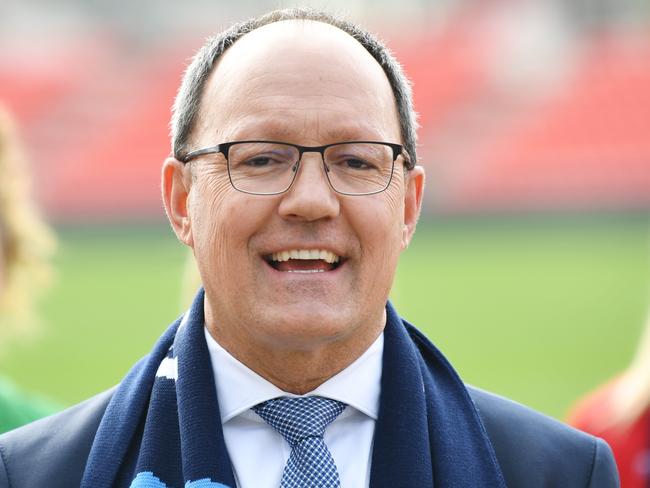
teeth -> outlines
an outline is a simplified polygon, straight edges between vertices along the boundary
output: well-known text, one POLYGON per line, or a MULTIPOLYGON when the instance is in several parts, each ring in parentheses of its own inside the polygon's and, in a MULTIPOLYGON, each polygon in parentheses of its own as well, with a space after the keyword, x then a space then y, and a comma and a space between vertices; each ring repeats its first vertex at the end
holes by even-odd
POLYGON ((289 260, 289 259, 312 260, 320 259, 332 264, 339 261, 339 256, 327 250, 314 250, 294 249, 292 250, 276 252, 271 255, 272 260, 280 262, 289 260))

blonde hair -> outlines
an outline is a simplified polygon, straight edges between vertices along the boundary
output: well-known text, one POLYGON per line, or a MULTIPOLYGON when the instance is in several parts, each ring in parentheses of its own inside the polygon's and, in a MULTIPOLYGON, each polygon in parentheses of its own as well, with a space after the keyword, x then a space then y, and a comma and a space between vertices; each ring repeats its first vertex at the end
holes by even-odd
POLYGON ((43 221, 36 210, 31 197, 31 182, 23 153, 14 124, 8 112, 0 105, 0 260, 0 347, 7 343, 6 338, 27 335, 38 322, 34 309, 34 301, 43 287, 50 282, 52 273, 49 260, 55 248, 55 238, 49 227, 43 221))

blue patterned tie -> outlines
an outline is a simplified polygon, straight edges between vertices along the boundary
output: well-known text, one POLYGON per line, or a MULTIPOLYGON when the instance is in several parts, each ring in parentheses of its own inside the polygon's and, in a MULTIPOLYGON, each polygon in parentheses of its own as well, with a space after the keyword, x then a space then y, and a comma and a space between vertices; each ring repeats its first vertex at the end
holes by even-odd
POLYGON ((340 481, 336 466, 330 452, 326 446, 323 437, 326 427, 337 418, 346 407, 344 403, 316 396, 306 397, 273 399, 255 406, 253 410, 264 420, 284 437, 291 447, 291 454, 283 472, 280 488, 305 488, 309 487, 340 488, 340 481))

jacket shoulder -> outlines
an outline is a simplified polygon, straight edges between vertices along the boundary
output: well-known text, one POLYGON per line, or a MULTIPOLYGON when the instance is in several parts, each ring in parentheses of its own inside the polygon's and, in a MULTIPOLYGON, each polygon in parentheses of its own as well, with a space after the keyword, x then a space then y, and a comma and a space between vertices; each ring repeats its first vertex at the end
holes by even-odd
POLYGON ((618 475, 611 449, 603 440, 587 434, 515 402, 468 385, 468 391, 475 404, 495 451, 498 460, 509 487, 544 487, 548 486, 610 488, 619 486, 618 475))
POLYGON ((111 389, 54 415, 36 421, 25 426, 0 435, 0 488, 16 488, 46 486, 53 488, 79 486, 89 452, 101 419, 114 390, 111 389))

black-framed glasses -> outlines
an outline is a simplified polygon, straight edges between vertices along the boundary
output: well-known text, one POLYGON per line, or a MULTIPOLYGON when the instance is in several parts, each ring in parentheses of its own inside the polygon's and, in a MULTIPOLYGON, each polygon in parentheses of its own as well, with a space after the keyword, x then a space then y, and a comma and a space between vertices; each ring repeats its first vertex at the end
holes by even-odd
POLYGON ((230 182, 236 190, 246 193, 260 195, 274 195, 286 192, 292 185, 298 173, 303 154, 309 152, 320 153, 325 174, 331 188, 341 194, 354 196, 375 194, 383 191, 390 185, 393 175, 395 163, 398 157, 403 154, 403 146, 399 144, 373 141, 349 141, 319 146, 303 146, 284 142, 257 140, 247 140, 224 143, 193 151, 181 158, 182 163, 186 163, 200 156, 211 154, 221 154, 225 158, 230 182))

